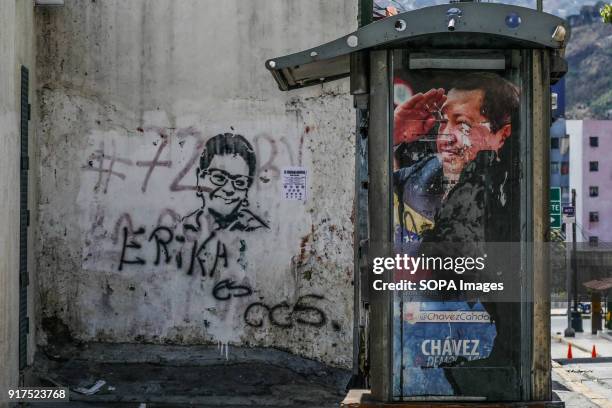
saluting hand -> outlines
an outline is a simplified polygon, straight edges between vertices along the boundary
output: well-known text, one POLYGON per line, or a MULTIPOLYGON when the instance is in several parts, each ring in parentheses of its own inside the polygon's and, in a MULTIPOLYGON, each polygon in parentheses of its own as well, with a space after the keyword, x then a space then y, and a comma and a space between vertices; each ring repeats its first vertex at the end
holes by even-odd
POLYGON ((427 134, 433 127, 437 118, 434 116, 434 112, 438 112, 446 100, 446 96, 443 88, 429 90, 425 93, 417 93, 408 100, 396 108, 394 112, 394 121, 393 142, 394 146, 404 142, 409 143, 417 140, 427 134))

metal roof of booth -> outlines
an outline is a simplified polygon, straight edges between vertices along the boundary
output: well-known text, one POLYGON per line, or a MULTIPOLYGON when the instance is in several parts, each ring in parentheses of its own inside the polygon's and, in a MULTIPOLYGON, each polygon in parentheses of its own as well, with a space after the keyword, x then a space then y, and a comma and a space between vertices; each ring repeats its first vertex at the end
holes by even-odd
POLYGON ((604 291, 611 289, 612 289, 612 277, 607 277, 609 278, 605 278, 598 280, 594 280, 583 283, 584 286, 588 288, 593 290, 604 291))
POLYGON ((553 15, 527 8, 502 4, 484 3, 458 3, 423 8, 403 13, 369 24, 352 33, 325 44, 300 52, 267 60, 265 65, 271 71, 281 90, 288 90, 322 83, 348 76, 350 72, 350 55, 356 52, 376 48, 414 47, 443 49, 448 48, 477 48, 493 50, 507 48, 550 48, 563 50, 569 38, 570 29, 565 20, 553 15), (453 17, 452 28, 450 21, 453 17))

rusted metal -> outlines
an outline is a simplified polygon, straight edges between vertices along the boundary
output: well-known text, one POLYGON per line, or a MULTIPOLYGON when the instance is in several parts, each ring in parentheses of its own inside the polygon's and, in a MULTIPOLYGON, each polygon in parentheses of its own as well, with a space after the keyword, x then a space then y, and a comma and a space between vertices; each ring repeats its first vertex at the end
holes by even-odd
POLYGON ((552 396, 550 342, 550 266, 548 248, 549 222, 549 141, 550 115, 545 111, 550 109, 550 96, 548 76, 548 52, 544 50, 532 50, 532 82, 533 86, 532 97, 532 141, 532 179, 533 243, 533 300, 532 355, 532 378, 531 399, 538 401, 550 400, 552 396))
MULTIPOLYGON (((388 243, 392 242, 392 226, 390 209, 392 208, 391 167, 390 123, 389 106, 390 102, 389 69, 389 56, 387 51, 371 51, 370 119, 368 142, 369 187, 368 191, 370 234, 370 258, 389 255, 389 247, 388 243)), ((370 349, 371 363, 370 381, 374 396, 380 400, 391 400, 392 382, 391 372, 393 367, 392 360, 393 351, 392 344, 392 299, 390 291, 371 291, 370 322, 370 333, 373 338, 370 349)), ((387 271, 383 278, 390 282, 392 274, 387 271)))

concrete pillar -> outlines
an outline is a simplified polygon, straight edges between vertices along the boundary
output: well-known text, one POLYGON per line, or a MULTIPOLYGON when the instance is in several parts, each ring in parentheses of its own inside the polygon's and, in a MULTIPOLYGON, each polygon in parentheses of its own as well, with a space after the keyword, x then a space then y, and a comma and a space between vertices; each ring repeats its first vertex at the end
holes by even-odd
MULTIPOLYGON (((6 406, 6 388, 17 386, 19 381, 18 357, 19 353, 19 295, 20 183, 20 103, 21 93, 20 82, 22 64, 30 69, 29 100, 33 103, 34 95, 34 31, 33 24, 34 2, 30 0, 6 0, 0 2, 0 81, 0 279, 0 407, 6 406)), ((33 179, 33 172, 30 172, 29 206, 32 217, 36 217, 36 194, 33 179)), ((28 261, 30 278, 33 282, 33 240, 31 232, 28 243, 29 253, 28 261)), ((30 153, 30 169, 37 162, 32 147, 30 153)), ((30 148, 34 145, 34 131, 29 133, 30 148)), ((32 323, 32 301, 28 306, 32 323)), ((29 347, 30 362, 34 348, 29 347)), ((30 342, 33 337, 33 331, 31 327, 30 342)))

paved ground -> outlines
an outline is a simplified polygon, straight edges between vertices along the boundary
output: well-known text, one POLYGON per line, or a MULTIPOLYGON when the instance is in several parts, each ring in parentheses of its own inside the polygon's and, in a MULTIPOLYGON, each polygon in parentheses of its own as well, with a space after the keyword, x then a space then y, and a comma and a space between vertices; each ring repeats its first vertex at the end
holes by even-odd
POLYGON ((604 364, 593 363, 589 364, 577 364, 565 365, 564 368, 569 371, 579 374, 586 379, 583 383, 598 393, 605 397, 610 401, 612 401, 612 364, 604 364))
MULTIPOLYGON (((159 408, 206 407, 337 407, 339 402, 343 398, 350 375, 347 371, 336 369, 277 350, 249 349, 232 348, 227 358, 214 347, 195 346, 191 347, 140 345, 114 345, 92 344, 82 348, 75 347, 47 350, 47 354, 39 353, 34 366, 28 377, 31 385, 59 385, 71 388, 71 404, 54 404, 58 408, 62 407, 159 408), (73 391, 80 387, 88 388, 99 380, 106 382, 94 395, 86 395, 73 391)), ((51 404, 41 406, 52 408, 51 404)))
POLYGON ((592 335, 590 331, 590 320, 584 318, 583 325, 585 332, 576 334, 576 338, 566 338, 562 336, 567 324, 567 317, 559 314, 551 316, 551 354, 553 359, 563 364, 554 363, 553 374, 553 387, 559 396, 566 404, 566 408, 612 407, 612 337, 605 332, 601 332, 597 335, 592 335), (573 360, 567 360, 568 343, 572 344, 573 360), (591 358, 593 345, 595 345, 598 358, 591 358))
MULTIPOLYGON (((349 376, 348 372, 332 368, 276 350, 232 349, 227 358, 215 348, 198 346, 189 347, 142 345, 114 345, 92 344, 84 346, 51 347, 39 355, 29 377, 32 385, 63 385, 72 389, 90 386, 100 379, 106 384, 92 396, 71 392, 73 402, 66 404, 45 404, 39 406, 49 408, 181 408, 192 407, 222 408, 263 407, 336 407, 344 395, 349 376)), ((590 335, 590 321, 583 322, 587 333, 579 333, 571 340, 561 336, 566 326, 566 317, 558 314, 551 317, 551 352, 554 366, 552 375, 553 389, 569 408, 612 407, 612 336, 590 335), (574 361, 566 360, 569 341, 572 345, 574 361), (591 359, 591 350, 595 343, 599 359, 591 359)))

